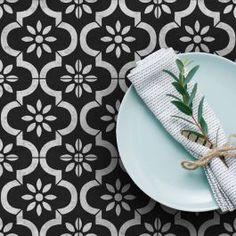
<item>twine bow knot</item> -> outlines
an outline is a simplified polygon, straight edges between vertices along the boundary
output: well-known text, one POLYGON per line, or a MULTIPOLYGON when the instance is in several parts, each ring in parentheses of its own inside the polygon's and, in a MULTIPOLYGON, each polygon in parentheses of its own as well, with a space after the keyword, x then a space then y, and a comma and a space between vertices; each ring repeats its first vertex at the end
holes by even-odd
POLYGON ((231 140, 232 138, 236 138, 236 134, 233 134, 228 137, 228 141, 223 145, 221 147, 217 147, 210 149, 208 153, 200 158, 200 159, 193 161, 186 160, 181 163, 182 167, 189 170, 194 170, 200 167, 206 166, 212 159, 222 157, 226 158, 227 157, 236 157, 236 146, 234 146, 231 144, 231 140))

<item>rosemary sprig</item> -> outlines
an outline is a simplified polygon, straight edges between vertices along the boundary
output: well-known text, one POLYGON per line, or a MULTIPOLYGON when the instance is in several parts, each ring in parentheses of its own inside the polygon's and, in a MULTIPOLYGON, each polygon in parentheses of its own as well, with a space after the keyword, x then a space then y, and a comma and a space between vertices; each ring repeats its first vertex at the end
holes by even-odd
POLYGON ((194 116, 193 111, 193 103, 195 96, 197 92, 197 84, 195 83, 191 91, 189 91, 188 86, 189 83, 192 79, 199 68, 199 65, 195 66, 186 74, 186 67, 192 62, 187 59, 181 60, 177 59, 176 64, 179 71, 178 77, 170 71, 164 70, 167 74, 171 76, 174 80, 172 83, 178 93, 179 93, 180 97, 170 94, 166 95, 174 99, 171 102, 177 109, 187 117, 177 116, 172 116, 182 120, 191 124, 195 126, 196 130, 184 130, 197 136, 202 137, 207 141, 213 145, 208 136, 208 126, 203 116, 204 96, 201 100, 198 106, 198 112, 197 117, 194 116))

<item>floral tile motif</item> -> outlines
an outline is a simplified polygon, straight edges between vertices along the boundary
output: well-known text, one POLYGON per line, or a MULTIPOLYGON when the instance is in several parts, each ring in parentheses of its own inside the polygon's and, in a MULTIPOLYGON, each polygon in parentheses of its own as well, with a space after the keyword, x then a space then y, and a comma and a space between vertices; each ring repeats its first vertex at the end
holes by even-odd
POLYGON ((13 236, 179 236, 215 235, 227 236, 236 234, 235 212, 224 214, 219 212, 193 213, 181 212, 156 203, 141 191, 130 179, 119 157, 115 133, 117 117, 122 99, 130 84, 127 79, 127 75, 137 61, 162 47, 173 47, 177 52, 200 51, 217 54, 236 61, 235 39, 236 1, 232 0, 106 0, 0 0, 0 26, 1 30, 0 65, 0 107, 1 113, 0 138, 0 235, 13 236))

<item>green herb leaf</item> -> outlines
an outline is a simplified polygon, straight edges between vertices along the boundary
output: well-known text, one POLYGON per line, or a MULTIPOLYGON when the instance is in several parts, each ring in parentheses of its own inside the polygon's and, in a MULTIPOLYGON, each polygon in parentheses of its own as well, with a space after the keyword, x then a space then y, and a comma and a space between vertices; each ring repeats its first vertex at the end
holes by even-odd
POLYGON ((203 117, 202 118, 203 108, 204 97, 203 97, 200 102, 199 104, 198 111, 198 120, 199 124, 200 122, 203 117))
POLYGON ((208 132, 208 127, 206 122, 205 119, 204 120, 202 113, 203 115, 203 107, 204 101, 204 97, 203 97, 200 102, 199 104, 198 111, 198 121, 201 127, 202 131, 204 134, 205 135, 207 136, 208 132))
POLYGON ((177 59, 176 60, 176 64, 180 72, 183 72, 184 68, 184 65, 181 60, 177 59))
POLYGON ((182 57, 181 60, 184 65, 185 67, 186 65, 189 61, 188 57, 184 56, 186 57, 182 57))
POLYGON ((195 97, 197 90, 197 84, 195 84, 192 90, 188 103, 188 105, 192 107, 192 104, 193 100, 195 97))
POLYGON ((208 127, 206 122, 204 118, 202 116, 202 118, 199 123, 200 123, 200 125, 205 136, 209 135, 208 134, 208 127))
POLYGON ((172 83, 172 84, 181 95, 184 95, 185 94, 185 90, 179 83, 175 82, 172 83))
POLYGON ((191 121, 187 119, 180 116, 173 115, 172 117, 171 115, 171 117, 180 119, 192 124, 195 125, 194 122, 191 121))
POLYGON ((181 130, 181 132, 188 132, 201 138, 205 138, 205 136, 200 133, 197 132, 193 130, 184 129, 186 130, 181 130))
POLYGON ((179 101, 172 101, 171 103, 175 105, 180 111, 189 116, 193 115, 192 114, 192 110, 187 106, 183 103, 179 101))
POLYGON ((162 71, 168 74, 175 80, 178 82, 179 81, 177 77, 178 76, 175 76, 172 72, 167 70, 164 70, 162 71))
POLYGON ((167 94, 165 95, 173 98, 179 101, 181 101, 181 99, 174 95, 170 94, 167 94))
POLYGON ((196 66, 190 70, 186 77, 185 82, 185 83, 189 83, 199 68, 199 65, 196 66))
POLYGON ((192 63, 194 61, 188 60, 190 59, 186 56, 185 56, 181 58, 181 60, 185 67, 192 63))
POLYGON ((187 61, 189 62, 184 63, 184 65, 185 67, 191 64, 193 61, 189 60, 187 61))
POLYGON ((183 96, 183 100, 184 104, 188 106, 189 99, 189 95, 187 91, 185 91, 185 94, 183 96))

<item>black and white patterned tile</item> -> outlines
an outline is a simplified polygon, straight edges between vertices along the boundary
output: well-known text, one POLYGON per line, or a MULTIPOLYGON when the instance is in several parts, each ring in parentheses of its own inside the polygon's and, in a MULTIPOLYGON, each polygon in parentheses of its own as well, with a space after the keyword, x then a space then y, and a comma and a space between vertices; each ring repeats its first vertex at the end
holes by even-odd
POLYGON ((228 236, 236 234, 236 220, 235 213, 222 214, 218 211, 203 213, 189 213, 177 211, 161 205, 152 200, 136 187, 124 169, 119 157, 115 136, 115 128, 117 115, 121 101, 130 84, 126 78, 128 73, 134 66, 136 61, 148 55, 161 47, 172 47, 178 52, 193 51, 203 51, 220 55, 235 61, 236 57, 235 41, 236 1, 232 0, 57 0, 0 0, 0 22, 1 36, 0 59, 0 107, 1 113, 0 136, 0 235, 17 236, 96 236, 210 236, 215 235, 228 236))

